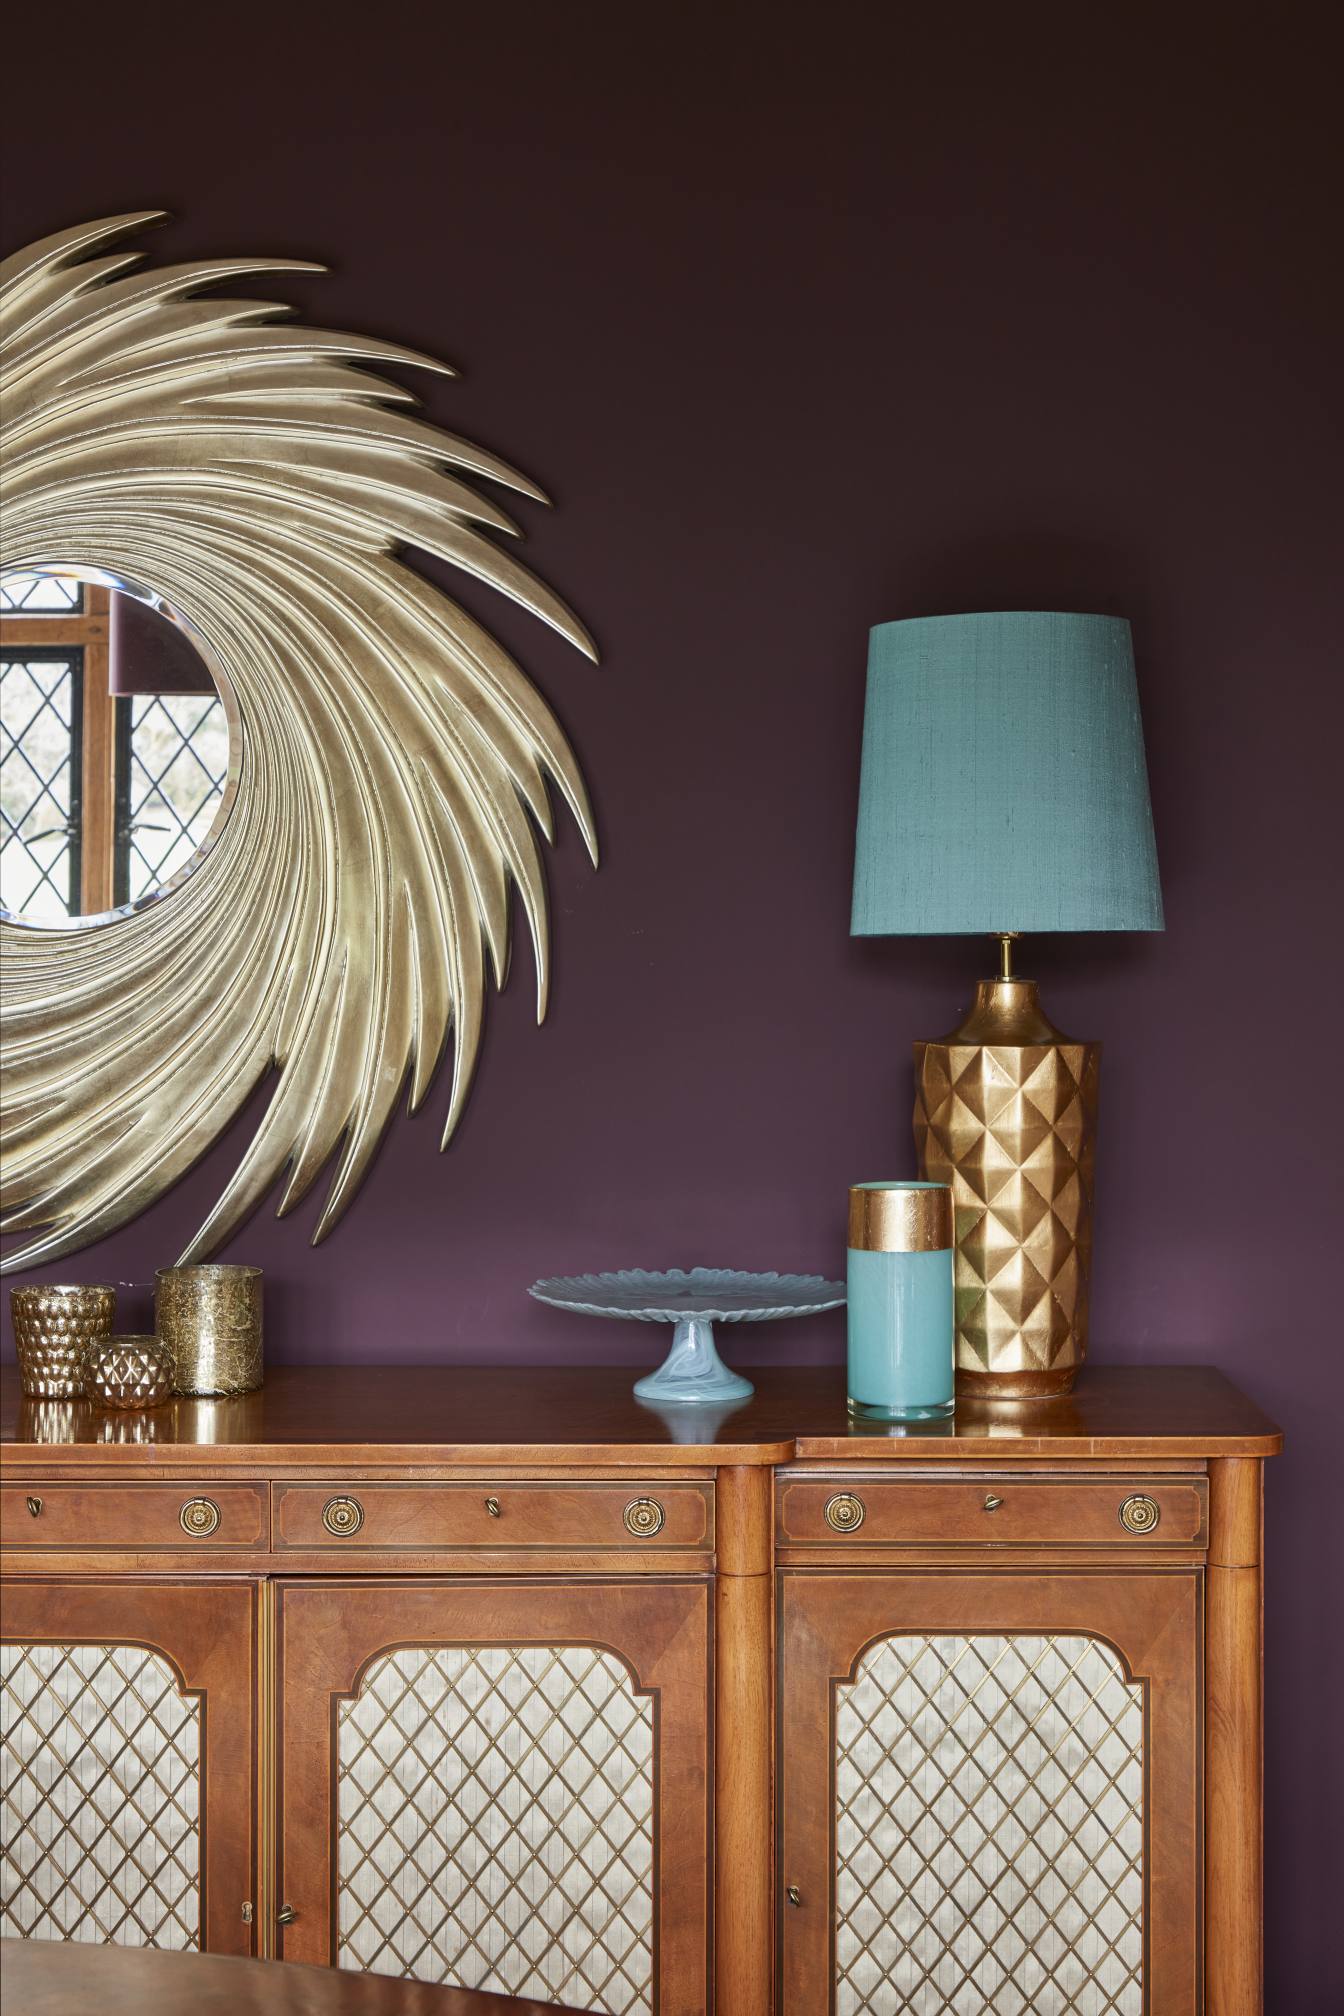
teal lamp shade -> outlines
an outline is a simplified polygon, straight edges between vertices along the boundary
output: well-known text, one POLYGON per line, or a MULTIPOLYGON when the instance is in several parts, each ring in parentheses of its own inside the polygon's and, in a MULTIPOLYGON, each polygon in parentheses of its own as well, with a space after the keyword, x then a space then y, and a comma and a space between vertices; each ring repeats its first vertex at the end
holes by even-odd
POLYGON ((885 622, 871 631, 851 930, 856 935, 1161 930, 1163 913, 1129 624, 1123 618, 1015 611, 885 622))

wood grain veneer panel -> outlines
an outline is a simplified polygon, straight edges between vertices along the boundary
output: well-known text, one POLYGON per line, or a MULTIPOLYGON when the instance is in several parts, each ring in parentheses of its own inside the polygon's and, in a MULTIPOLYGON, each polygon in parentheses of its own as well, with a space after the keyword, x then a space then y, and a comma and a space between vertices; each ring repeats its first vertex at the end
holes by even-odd
POLYGON ((167 1484, 83 1482, 37 1477, 0 1487, 0 1532, 6 1549, 70 1548, 86 1554, 104 1549, 166 1549, 199 1551, 267 1547, 268 1491, 264 1484, 187 1480, 167 1484), (183 1530, 182 1508, 195 1498, 206 1498, 218 1509, 218 1523, 207 1533, 196 1534, 183 1530))
POLYGON ((712 1492, 710 1486, 634 1478, 618 1484, 506 1481, 492 1483, 383 1485, 336 1477, 322 1484, 283 1484, 275 1487, 274 1544, 278 1549, 324 1547, 350 1554, 366 1549, 397 1547, 420 1548, 638 1549, 650 1553, 679 1548, 713 1547, 712 1492), (337 1496, 348 1496, 359 1507, 360 1524, 348 1538, 334 1535, 324 1526, 324 1510, 337 1496), (651 1501, 662 1514, 662 1524, 649 1536, 637 1539, 626 1524, 626 1510, 641 1498, 651 1501))
MULTIPOLYGON (((415 1867, 445 1851, 459 1859, 459 1876, 491 1859, 490 1835, 474 1833, 473 1811, 493 1798, 480 1774, 505 1765, 489 1758, 489 1698, 499 1689, 499 1726, 518 1716, 523 1752, 540 1741, 561 1749, 537 1754, 541 1780, 570 1754, 564 1719, 547 1735, 546 1675, 564 1652, 603 1654, 602 1674, 577 1674, 575 1689, 592 1688, 598 1717, 610 1694, 612 1662, 629 1673, 630 1701, 642 1699, 651 1718, 654 1783, 635 1786, 633 1801, 651 1793, 654 1870, 647 1880, 660 2016, 699 2016, 705 2007, 709 1957, 710 1587, 703 1580, 565 1585, 557 1581, 281 1583, 278 1588, 277 1653, 281 1704, 279 1895, 297 1914, 283 1932, 283 1958, 337 1962, 350 1927, 342 1917, 341 1882, 392 1882, 407 1911, 428 1896, 432 1914, 420 1974, 450 1980, 454 1933, 439 1929, 439 1904, 415 1877, 415 1867), (397 1775, 407 1873, 404 1883, 381 1865, 367 1877, 342 1857, 351 1821, 343 1800, 344 1773, 379 1769, 379 1755, 397 1775), (379 1711, 396 1722, 382 1752, 340 1751, 351 1703, 370 1686, 393 1690, 379 1711), (455 1807, 420 1813, 416 1789, 434 1784, 431 1754, 447 1740, 457 1760, 479 1760, 455 1807), (415 1671, 384 1663, 405 1653, 415 1671)), ((506 1834, 529 1803, 529 1779, 522 1752, 503 1807, 506 1834)), ((639 2011, 642 1997, 614 1986, 593 2006, 639 2011)), ((471 1952, 464 1985, 488 1985, 482 1953, 471 1952)), ((580 1780, 593 1771, 591 1752, 578 1746, 570 1761, 580 1780)), ((589 1906, 614 1938, 595 1884, 589 1906)), ((606 1814, 614 1791, 605 1782, 593 1794, 606 1814)), ((590 1749, 607 1754, 610 1741, 595 1726, 590 1749)), ((534 1816, 544 1835, 551 1823, 543 1799, 534 1816)), ((567 1696, 581 1712, 587 1696, 576 1690, 567 1696)), ((595 1873, 603 1865, 594 1834, 595 1873)))
MULTIPOLYGON (((881 1642, 923 1636, 942 1640, 944 1662, 956 1666, 956 1644, 970 1640, 1033 1639, 1070 1638, 1101 1641, 1119 1658, 1125 1679, 1141 1686, 1143 1715, 1144 1993, 1153 2016, 1198 2016, 1201 1989, 1200 1862, 1202 1835, 1202 1574, 1189 1569, 1042 1575, 1001 1567, 989 1573, 782 1573, 779 1578, 780 1884, 798 1891, 799 1903, 780 1905, 781 2016, 814 2016, 830 2007, 837 1962, 834 1929, 837 1891, 836 1738, 837 1689, 853 1686, 866 1653, 881 1642)), ((952 1733, 952 1711, 965 1697, 953 1678, 946 1697, 936 1695, 918 1729, 903 1735, 897 1716, 875 1728, 874 1744, 935 1746, 948 1734, 926 1797, 935 1802, 948 1762, 964 1754, 952 1733)), ((1054 1909, 1047 1873, 1031 1871, 1047 1915, 1054 1909)), ((939 1878, 952 1887, 949 1870, 974 1859, 964 1841, 939 1878)), ((1002 1814, 1004 1856, 1016 1843, 1008 1812, 1002 1814)), ((923 1892, 909 1907, 918 1919, 932 1906, 923 1892)), ((963 1885, 962 1911, 977 1884, 963 1885)), ((973 1845, 981 1840, 979 1820, 970 1832, 973 1845)))
MULTIPOLYGON (((253 1950, 254 1927, 244 1920, 243 1903, 256 1899, 255 1722, 256 1587, 245 1582, 203 1584, 73 1580, 13 1583, 4 1590, 3 1637, 13 1647, 145 1648, 172 1674, 173 1686, 199 1703, 200 1944, 215 1953, 247 1954, 253 1950)), ((185 1809, 186 1799, 166 1717, 156 1718, 148 1687, 162 1683, 161 1671, 141 1677, 126 1665, 71 1769, 64 1807, 72 1790, 96 1803, 107 1827, 108 1852, 91 1857, 82 1875, 72 1869, 73 1843, 58 1825, 52 1834, 53 1874, 91 1896, 110 1877, 110 1896, 121 1901, 139 1884, 154 1889, 154 1856, 168 1854, 148 1818, 151 1804, 175 1785, 185 1809), (142 1816, 135 1802, 142 1778, 151 1797, 142 1816), (122 1876, 116 1874, 118 1851, 127 1859, 122 1876)), ((39 1719, 45 1727, 75 1701, 70 1689, 87 1684, 91 1670, 85 1661, 59 1677, 60 1696, 39 1719)), ((132 1944, 147 1921, 144 1906, 125 1919, 123 1935, 132 1944)), ((96 1686, 87 1690, 91 1713, 99 1698, 96 1686)))
POLYGON ((777 1487, 777 1530, 781 1543, 819 1543, 832 1550, 848 1544, 1019 1546, 1112 1547, 1122 1543, 1138 1551, 1202 1545, 1207 1536, 1207 1483, 1201 1478, 1150 1477, 1128 1472, 1119 1477, 1091 1480, 1068 1476, 1021 1478, 999 1475, 908 1482, 869 1475, 781 1480, 777 1487), (826 1507, 840 1492, 854 1496, 863 1506, 863 1524, 849 1534, 839 1533, 827 1522, 826 1507), (1130 1533, 1119 1518, 1122 1506, 1138 1495, 1147 1498, 1158 1508, 1158 1522, 1149 1532, 1130 1533))

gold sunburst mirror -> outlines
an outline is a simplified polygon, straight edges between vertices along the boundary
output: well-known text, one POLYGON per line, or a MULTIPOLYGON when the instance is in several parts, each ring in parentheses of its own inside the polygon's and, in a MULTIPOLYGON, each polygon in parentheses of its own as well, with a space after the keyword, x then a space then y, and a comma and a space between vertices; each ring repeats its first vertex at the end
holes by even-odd
POLYGON ((451 1044, 444 1143, 461 1115, 477 1052, 489 969, 504 979, 511 888, 518 888, 535 950, 541 1016, 548 988, 545 883, 539 836, 552 837, 548 784, 558 787, 596 860, 592 818, 578 765, 547 704, 496 639, 401 556, 416 548, 493 587, 596 656, 576 616, 496 541, 517 526, 466 479, 485 478, 543 502, 542 493, 501 460, 413 416, 411 395, 367 368, 379 364, 448 368, 390 343, 297 326, 280 304, 222 297, 216 289, 260 272, 322 270, 298 261, 224 259, 148 268, 118 243, 163 213, 110 217, 29 246, 1 267, 0 645, 6 683, 0 942, 3 965, 3 1229, 22 1238, 7 1267, 51 1261, 107 1234, 179 1180, 273 1070, 273 1093, 234 1174, 182 1258, 213 1252, 282 1178, 282 1214, 335 1162, 315 1238, 324 1236, 349 1202, 401 1097, 417 1108, 451 1044), (171 657, 172 675, 146 677, 136 710, 136 653, 171 657), (85 720, 73 667, 104 669, 85 720), (130 692, 116 689, 117 643, 130 692))

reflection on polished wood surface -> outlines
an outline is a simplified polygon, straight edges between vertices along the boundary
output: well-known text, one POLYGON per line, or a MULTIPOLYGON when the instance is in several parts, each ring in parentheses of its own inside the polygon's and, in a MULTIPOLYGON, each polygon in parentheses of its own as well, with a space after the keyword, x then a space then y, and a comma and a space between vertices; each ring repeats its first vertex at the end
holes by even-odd
POLYGON ((0 1942, 0 1971, 6 2008, 24 2016, 70 2016, 70 2011, 99 2009, 101 2016, 179 2016, 188 2008, 196 2016, 580 2016, 573 2009, 479 1991, 425 1985, 386 1977, 297 1964, 87 1944, 7 1939, 0 1942))
MULTIPOLYGON (((455 1464, 777 1464, 795 1460, 922 1461, 938 1458, 1265 1456, 1277 1453, 1282 1439, 1274 1425, 1218 1372, 1204 1367, 1088 1367, 1070 1396, 1011 1403, 959 1398, 953 1419, 889 1430, 849 1424, 843 1367, 753 1368, 754 1396, 732 1410, 655 1410, 634 1399, 628 1367, 530 1367, 513 1377, 507 1367, 354 1366, 272 1367, 261 1390, 227 1400, 179 1400, 143 1415, 144 1435, 125 1460, 193 1460, 208 1445, 211 1465, 271 1461, 311 1464, 361 1456, 367 1462, 455 1464)), ((103 1417, 85 1403, 64 1403, 57 1417, 22 1401, 17 1373, 8 1366, 0 1377, 0 1444, 42 1448, 44 1466, 115 1461, 103 1417)))

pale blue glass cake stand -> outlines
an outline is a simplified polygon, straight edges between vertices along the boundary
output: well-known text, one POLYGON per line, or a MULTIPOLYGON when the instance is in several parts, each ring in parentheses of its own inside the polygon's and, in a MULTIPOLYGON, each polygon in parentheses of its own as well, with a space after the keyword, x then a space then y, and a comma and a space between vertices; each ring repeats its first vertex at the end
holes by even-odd
POLYGON ((657 1272, 635 1269, 537 1281, 528 1292, 541 1302, 591 1316, 674 1324, 672 1346, 661 1368, 634 1384, 636 1398, 660 1405, 700 1405, 745 1400, 754 1392, 751 1382, 726 1368, 718 1354, 713 1329, 714 1322, 751 1322, 800 1316, 844 1306, 846 1285, 820 1276, 695 1268, 657 1272))

